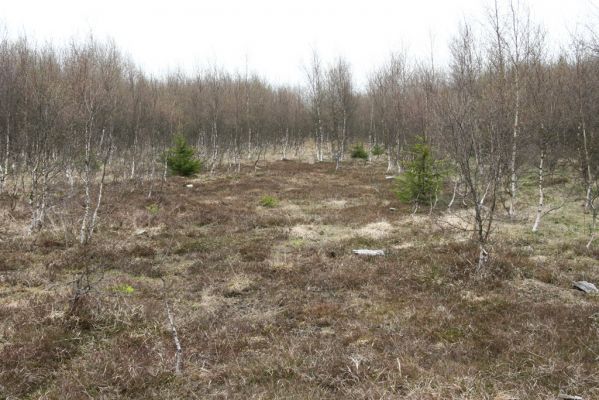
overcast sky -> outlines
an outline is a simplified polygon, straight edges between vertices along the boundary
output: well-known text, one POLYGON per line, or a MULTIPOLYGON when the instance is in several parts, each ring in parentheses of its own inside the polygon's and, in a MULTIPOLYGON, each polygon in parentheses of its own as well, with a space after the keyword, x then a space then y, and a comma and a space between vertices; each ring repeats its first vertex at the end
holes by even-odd
MULTIPOLYGON (((462 19, 480 24, 491 1, 459 0, 366 0, 362 1, 340 0, 195 0, 99 0, 0 0, 0 19, 10 36, 25 34, 38 42, 50 41, 60 43, 92 33, 99 39, 112 38, 122 50, 148 73, 161 74, 178 67, 187 72, 209 64, 218 64, 230 70, 243 70, 247 59, 250 68, 275 83, 300 83, 304 76, 303 67, 309 60, 313 49, 317 49, 325 61, 342 55, 351 61, 357 81, 363 82, 368 73, 387 58, 391 51, 405 50, 412 57, 429 57, 432 39, 436 61, 441 64, 447 60, 447 44, 462 19)), ((548 32, 549 41, 554 45, 567 41, 568 33, 593 21, 599 21, 597 8, 592 0, 529 0, 527 4, 535 21, 542 24, 548 32)))

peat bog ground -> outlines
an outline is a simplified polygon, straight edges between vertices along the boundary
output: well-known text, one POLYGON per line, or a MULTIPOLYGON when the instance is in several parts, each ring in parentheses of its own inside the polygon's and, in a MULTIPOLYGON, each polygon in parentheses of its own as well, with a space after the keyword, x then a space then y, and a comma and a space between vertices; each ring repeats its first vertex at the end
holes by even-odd
POLYGON ((527 217, 534 208, 534 183, 529 184, 530 206, 520 205, 522 221, 500 221, 494 234, 490 263, 483 277, 473 274, 478 251, 462 228, 468 209, 416 213, 396 200, 392 180, 385 179, 384 166, 349 163, 336 172, 332 163, 269 162, 255 174, 205 176, 195 179, 171 178, 148 199, 148 183, 122 182, 108 183, 94 240, 85 247, 76 244, 74 227, 82 209, 78 195, 64 195, 72 213, 50 215, 51 228, 32 236, 25 235, 29 216, 26 203, 10 207, 8 198, 0 198, 0 398, 35 398, 60 399, 110 398, 287 399, 551 399, 564 392, 588 399, 599 398, 599 297, 572 290, 572 280, 599 281, 599 250, 587 250, 584 218, 577 200, 544 218, 540 234, 532 235, 527 217), (182 373, 174 374, 175 347, 165 305, 169 303, 182 347, 182 373), (384 249, 385 257, 361 257, 351 254, 357 248, 384 249), (278 200, 272 208, 259 205, 265 195, 278 200))

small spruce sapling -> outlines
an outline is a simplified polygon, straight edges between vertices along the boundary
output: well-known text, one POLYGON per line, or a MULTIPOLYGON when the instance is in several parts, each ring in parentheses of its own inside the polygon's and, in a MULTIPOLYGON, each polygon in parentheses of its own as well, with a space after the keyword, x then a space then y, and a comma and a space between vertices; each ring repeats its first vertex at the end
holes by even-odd
POLYGON ((360 159, 367 160, 368 158, 368 153, 365 149, 363 144, 362 143, 358 143, 352 148, 351 157, 354 159, 360 159))
POLYGON ((383 155, 385 151, 383 147, 379 144, 375 144, 372 148, 370 153, 378 159, 379 156, 383 155))
POLYGON ((396 186, 395 193, 401 202, 412 203, 416 208, 420 205, 427 205, 433 208, 437 201, 438 193, 442 184, 444 175, 441 161, 435 160, 429 145, 422 138, 418 138, 417 142, 412 149, 413 158, 407 165, 404 173, 396 178, 396 186))
POLYGON ((189 145, 187 143, 185 139, 182 135, 177 135, 175 138, 175 145, 168 150, 166 154, 166 162, 171 174, 188 177, 197 174, 201 168, 201 161, 195 157, 193 148, 189 145))

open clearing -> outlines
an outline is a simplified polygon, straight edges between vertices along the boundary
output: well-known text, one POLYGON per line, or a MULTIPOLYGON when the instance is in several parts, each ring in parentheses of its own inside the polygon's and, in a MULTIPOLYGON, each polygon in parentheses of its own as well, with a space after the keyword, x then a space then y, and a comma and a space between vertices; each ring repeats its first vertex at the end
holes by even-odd
MULTIPOLYGON (((29 220, 22 204, 10 213, 2 204, 0 235, 0 397, 65 399, 94 398, 128 398, 347 399, 351 398, 464 399, 548 399, 564 393, 599 399, 599 297, 572 290, 572 280, 599 281, 598 251, 585 250, 586 232, 579 200, 545 217, 540 234, 532 235, 529 222, 501 223, 494 235, 492 259, 485 277, 474 277, 473 266, 478 254, 463 232, 453 230, 467 210, 456 210, 455 215, 411 214, 410 207, 397 203, 382 166, 349 163, 335 174, 333 163, 272 162, 255 175, 204 177, 193 180, 172 177, 152 199, 147 199, 147 187, 126 182, 109 184, 94 241, 87 247, 74 246, 60 228, 60 220, 80 215, 80 203, 73 197, 73 215, 54 216, 56 231, 27 237, 23 233, 29 220), (165 298, 170 304, 183 350, 183 372, 173 374, 175 350, 165 308, 165 298), (91 290, 72 308, 73 280, 86 268, 90 271, 91 290), (363 258, 350 254, 356 248, 385 249, 385 257, 363 258), (258 206, 261 196, 274 195, 280 202, 274 209, 258 206)), ((534 186, 524 184, 523 193, 534 194, 534 186)))

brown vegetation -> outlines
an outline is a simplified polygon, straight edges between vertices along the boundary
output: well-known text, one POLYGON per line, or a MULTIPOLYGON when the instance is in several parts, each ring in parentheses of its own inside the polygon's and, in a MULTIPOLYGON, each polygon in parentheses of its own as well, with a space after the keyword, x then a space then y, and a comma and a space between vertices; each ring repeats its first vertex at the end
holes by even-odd
MULTIPOLYGON (((119 182, 108 184, 94 241, 85 246, 78 245, 77 232, 65 233, 58 221, 54 228, 27 237, 29 218, 24 201, 2 216, 0 235, 0 398, 327 398, 498 399, 553 398, 561 391, 589 398, 599 397, 597 367, 599 348, 599 299, 570 289, 573 279, 599 280, 594 253, 585 247, 584 223, 575 237, 561 237, 558 245, 549 230, 573 227, 560 221, 569 213, 547 215, 548 234, 532 236, 527 227, 520 229, 512 222, 500 222, 488 267, 483 278, 474 273, 479 250, 475 241, 426 215, 411 215, 411 208, 396 202, 390 181, 384 179, 384 166, 353 163, 335 173, 335 163, 304 164, 293 162, 268 163, 259 173, 193 179, 172 178, 149 200, 146 188, 119 182), (169 301, 183 349, 183 374, 174 374, 175 349, 163 300, 169 301), (350 254, 357 247, 385 248, 386 257, 362 258, 350 254), (270 194, 281 200, 275 208, 259 207, 259 199, 270 194), (90 280, 89 292, 80 279, 78 301, 73 301, 78 277, 90 280)), ((74 218, 81 213, 82 202, 75 197, 63 218, 74 218)))

